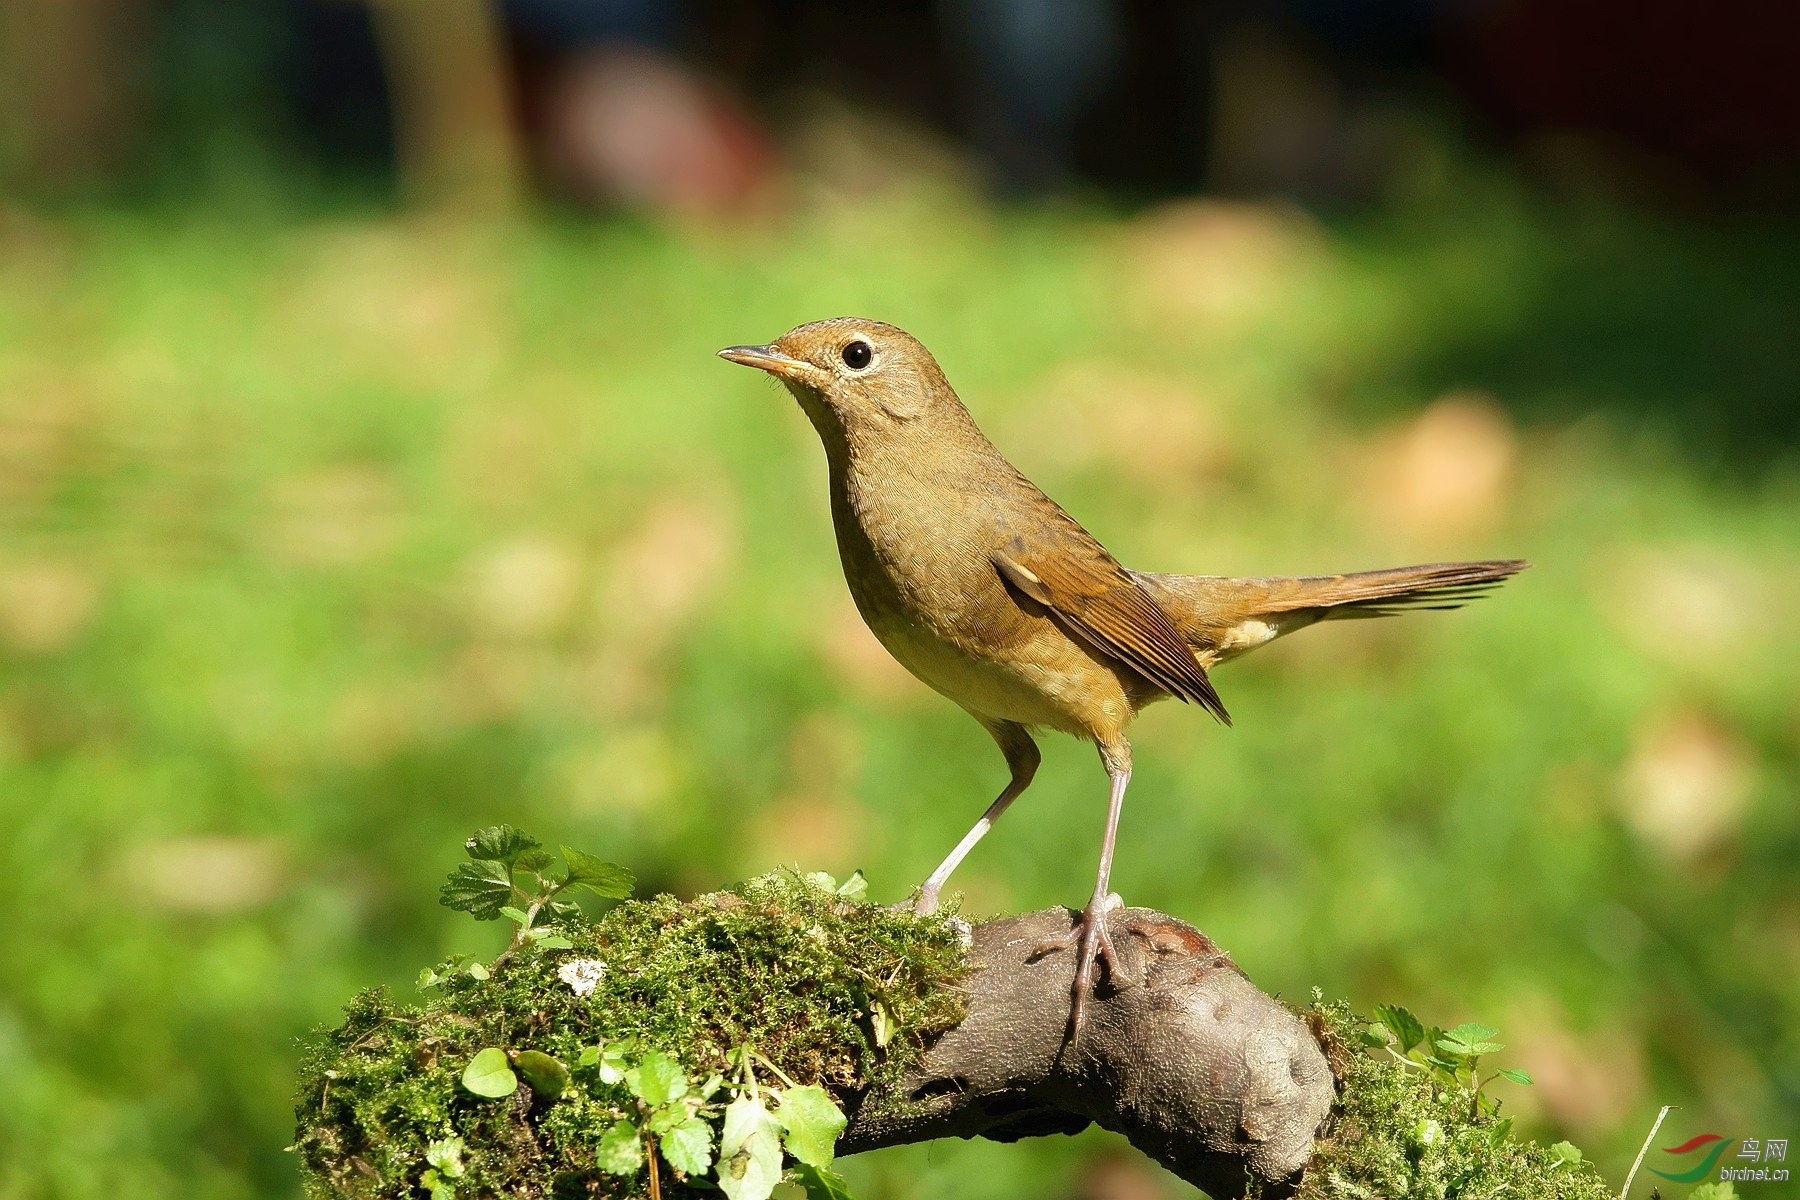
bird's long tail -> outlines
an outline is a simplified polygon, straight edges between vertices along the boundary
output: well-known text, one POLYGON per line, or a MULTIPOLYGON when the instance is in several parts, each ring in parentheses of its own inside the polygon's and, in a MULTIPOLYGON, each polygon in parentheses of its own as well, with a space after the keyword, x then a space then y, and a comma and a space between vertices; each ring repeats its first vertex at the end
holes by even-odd
POLYGON ((1529 565, 1524 560, 1492 560, 1478 562, 1429 564, 1328 576, 1252 578, 1136 573, 1136 578, 1174 621, 1204 666, 1210 666, 1319 620, 1382 617, 1420 609, 1453 609, 1481 596, 1529 565))

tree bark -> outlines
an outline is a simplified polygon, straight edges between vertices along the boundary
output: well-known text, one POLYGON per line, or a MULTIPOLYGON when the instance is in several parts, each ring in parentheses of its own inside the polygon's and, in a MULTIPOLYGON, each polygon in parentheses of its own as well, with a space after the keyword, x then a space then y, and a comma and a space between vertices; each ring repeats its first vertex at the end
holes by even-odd
POLYGON ((1058 908, 989 921, 973 928, 968 1016, 936 1042, 897 1094, 869 1094, 854 1106, 838 1149, 845 1154, 948 1136, 1013 1141, 1026 1136, 1076 1132, 1093 1123, 1121 1134, 1137 1148, 1218 1200, 1243 1195, 1251 1178, 1277 1196, 1310 1158, 1314 1139, 1337 1097, 1332 1069, 1306 1022, 1255 986, 1214 942, 1186 923, 1149 909, 1115 909, 1107 918, 1124 970, 1119 981, 1103 981, 1087 1005, 1085 1027, 1072 1043, 1067 1036, 1076 955, 1067 950, 1034 957, 1037 946, 1070 930, 1074 913, 1058 908))

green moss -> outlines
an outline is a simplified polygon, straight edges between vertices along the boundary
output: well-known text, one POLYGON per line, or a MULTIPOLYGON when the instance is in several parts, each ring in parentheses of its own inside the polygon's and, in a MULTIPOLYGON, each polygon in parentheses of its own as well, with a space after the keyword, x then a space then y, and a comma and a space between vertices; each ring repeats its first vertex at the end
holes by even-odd
POLYGON ((1437 1200, 1503 1197, 1507 1200, 1602 1200, 1612 1193, 1589 1161, 1570 1162, 1548 1147, 1510 1137, 1501 1118, 1473 1115, 1468 1091, 1444 1086, 1386 1054, 1358 1046, 1354 1034, 1368 1022, 1342 1002, 1314 1004, 1308 1015, 1340 1078, 1340 1103, 1295 1196, 1295 1200, 1437 1200))
POLYGON ((730 1049, 750 1044, 798 1083, 821 1083, 846 1098, 900 1077, 932 1035, 961 1019, 964 1000, 955 985, 967 966, 955 924, 841 899, 791 874, 775 874, 684 903, 666 896, 619 905, 599 921, 563 929, 573 948, 520 954, 484 981, 458 974, 419 1006, 399 1006, 381 991, 364 992, 347 1007, 344 1025, 315 1039, 304 1060, 296 1103, 297 1145, 309 1195, 319 1197, 421 1196, 428 1143, 456 1136, 466 1145, 456 1196, 518 1195, 621 1196, 639 1194, 645 1179, 608 1176, 594 1170, 594 1143, 626 1110, 628 1094, 577 1063, 583 1047, 632 1037, 679 1058, 697 1079, 723 1069, 730 1049), (504 1099, 479 1098, 460 1087, 460 1073, 475 1052, 487 1046, 546 1052, 573 1068, 573 1085, 553 1102, 532 1096, 527 1087, 504 1099), (585 957, 606 966, 592 994, 580 998, 557 975, 559 965, 585 957))

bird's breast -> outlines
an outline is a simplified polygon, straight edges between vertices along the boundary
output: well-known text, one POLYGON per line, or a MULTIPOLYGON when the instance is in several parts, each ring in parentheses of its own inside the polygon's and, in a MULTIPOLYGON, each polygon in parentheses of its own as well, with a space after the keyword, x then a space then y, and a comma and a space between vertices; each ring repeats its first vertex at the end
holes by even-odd
POLYGON ((997 512, 993 499, 973 491, 901 478, 882 479, 879 488, 845 489, 833 497, 833 516, 846 581, 861 616, 889 653, 924 683, 980 715, 1083 734, 1099 721, 1128 720, 1130 705, 1111 670, 1079 648, 1042 612, 1026 612, 1004 584, 990 556, 1004 540, 1004 514, 997 512), (1097 703, 1121 711, 1102 715, 1087 712, 1097 703))

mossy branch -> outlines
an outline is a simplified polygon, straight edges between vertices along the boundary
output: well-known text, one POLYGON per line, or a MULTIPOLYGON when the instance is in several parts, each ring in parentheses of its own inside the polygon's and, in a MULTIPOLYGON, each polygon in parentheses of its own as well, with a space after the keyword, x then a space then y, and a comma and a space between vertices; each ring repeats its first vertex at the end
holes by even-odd
POLYGON ((1506 1196, 1511 1200, 1599 1200, 1607 1191, 1589 1166, 1512 1139, 1492 1119, 1470 1114, 1467 1094, 1442 1089, 1397 1063, 1349 1044, 1357 1021, 1343 1005, 1298 1014, 1255 988, 1214 942, 1177 919, 1142 909, 1111 913, 1129 987, 1100 989, 1079 1041, 1065 1042, 1073 964, 1069 953, 1032 958, 1031 949, 1070 926, 1071 913, 1059 908, 969 926, 851 901, 793 875, 771 875, 685 904, 666 897, 620 905, 599 922, 564 927, 570 948, 523 948, 487 980, 454 973, 421 1006, 401 1007, 374 991, 351 1004, 345 1024, 316 1041, 301 1072, 296 1145, 312 1196, 423 1196, 433 1143, 464 1146, 454 1196, 630 1196, 679 1193, 687 1184, 681 1172, 609 1174, 595 1162, 600 1137, 631 1110, 631 1098, 591 1067, 594 1045, 629 1040, 673 1055, 697 1078, 732 1069, 750 1054, 786 1080, 828 1088, 850 1119, 836 1144, 840 1155, 952 1135, 1006 1141, 1103 1125, 1213 1196, 1393 1197, 1506 1196), (572 1068, 557 1096, 536 1095, 527 1081, 504 1100, 474 1095, 458 1082, 464 1066, 485 1046, 550 1056, 572 1068), (577 995, 566 967, 604 962, 589 993, 577 995))

